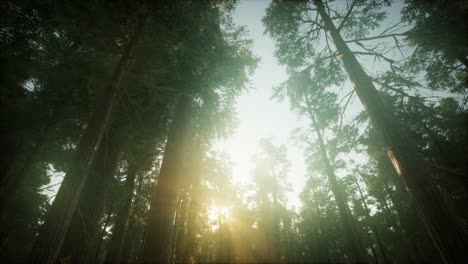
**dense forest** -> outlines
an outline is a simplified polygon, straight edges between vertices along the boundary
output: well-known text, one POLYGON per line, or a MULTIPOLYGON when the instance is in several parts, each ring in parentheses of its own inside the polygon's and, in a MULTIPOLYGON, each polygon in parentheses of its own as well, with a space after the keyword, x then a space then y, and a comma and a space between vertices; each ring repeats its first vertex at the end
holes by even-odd
POLYGON ((268 138, 259 141, 247 185, 233 181, 230 156, 215 146, 235 132, 237 99, 252 89, 252 76, 263 60, 252 51, 254 41, 244 26, 234 22, 233 14, 240 3, 236 0, 70 1, 5 0, 0 2, 0 85, 1 89, 0 166, 0 263, 436 263, 468 263, 468 2, 463 0, 335 0, 272 0, 260 17, 265 35, 274 41, 275 60, 286 69, 287 78, 270 89, 272 103, 287 103, 302 122, 292 130, 289 144, 278 144, 268 138), (298 208, 288 204, 289 183, 285 179, 293 164, 287 155, 290 145, 300 146, 306 169, 298 208))

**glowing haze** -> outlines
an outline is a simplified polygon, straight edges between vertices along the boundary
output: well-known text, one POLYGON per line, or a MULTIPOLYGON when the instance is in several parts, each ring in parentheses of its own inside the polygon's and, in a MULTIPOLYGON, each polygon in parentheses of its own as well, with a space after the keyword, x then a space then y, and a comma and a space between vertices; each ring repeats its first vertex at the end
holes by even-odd
POLYGON ((234 14, 234 22, 247 28, 249 32, 248 38, 253 40, 253 51, 255 55, 261 58, 261 62, 251 80, 251 88, 249 92, 239 97, 236 106, 238 125, 233 135, 217 145, 217 149, 230 155, 233 165, 233 179, 235 183, 244 184, 251 182, 251 171, 254 167, 252 156, 259 151, 259 141, 263 138, 271 138, 274 144, 286 144, 288 151, 288 159, 291 163, 290 169, 286 179, 288 184, 292 187, 287 196, 289 207, 299 208, 300 204, 298 195, 302 189, 305 181, 305 169, 302 150, 292 144, 290 138, 290 134, 293 129, 300 126, 298 115, 291 111, 287 101, 280 103, 275 100, 270 100, 272 93, 272 87, 286 80, 287 76, 284 67, 279 66, 274 56, 274 41, 268 36, 263 34, 264 28, 261 20, 270 1, 243 1, 239 3, 234 14))

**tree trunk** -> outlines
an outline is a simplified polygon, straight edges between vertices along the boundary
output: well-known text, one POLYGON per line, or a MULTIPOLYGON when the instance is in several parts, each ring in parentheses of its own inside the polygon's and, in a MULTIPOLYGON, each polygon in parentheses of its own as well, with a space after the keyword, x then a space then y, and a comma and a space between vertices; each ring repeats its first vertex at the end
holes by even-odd
POLYGON ((366 218, 368 222, 370 227, 376 238, 377 246, 378 246, 382 256, 382 263, 390 263, 384 246, 380 238, 377 228, 373 222, 373 220, 370 214, 370 211, 366 201, 366 199, 361 189, 357 180, 353 175, 352 177, 358 190, 360 196, 361 202, 364 208, 366 214, 366 218))
POLYGON ((176 237, 176 241, 174 256, 175 262, 182 263, 184 256, 184 252, 187 246, 188 223, 189 205, 190 205, 189 201, 190 195, 189 191, 184 188, 182 196, 182 202, 181 206, 177 215, 180 216, 179 221, 177 227, 179 230, 176 237))
POLYGON ((316 262, 319 263, 327 263, 332 262, 330 258, 329 245, 329 244, 326 237, 325 236, 325 231, 324 229, 322 213, 318 202, 317 195, 313 187, 311 187, 312 194, 315 206, 319 220, 319 227, 317 231, 318 235, 317 251, 316 258, 316 262))
MULTIPOLYGON (((21 161, 17 158, 12 158, 11 164, 9 164, 9 168, 6 174, 2 180, 0 187, 0 216, 3 223, 8 217, 8 211, 11 210, 11 204, 17 194, 18 191, 34 166, 39 152, 46 141, 46 137, 48 133, 49 129, 52 125, 52 122, 50 122, 43 128, 38 131, 38 138, 30 152, 24 154, 28 157, 21 161), (22 164, 18 164, 19 161, 22 164)), ((19 149, 15 151, 21 152, 19 149)))
POLYGON ((193 182, 191 187, 190 204, 188 211, 187 226, 187 242, 183 255, 182 263, 191 263, 194 256, 196 245, 196 227, 197 229, 196 221, 198 212, 200 208, 199 204, 200 186, 200 179, 201 173, 199 165, 201 164, 201 160, 196 152, 193 162, 192 163, 193 167, 190 168, 192 175, 193 182))
POLYGON ((129 221, 128 226, 126 232, 125 239, 123 243, 120 260, 121 263, 127 263, 132 262, 129 260, 133 245, 133 233, 134 229, 135 221, 134 217, 131 217, 129 221))
POLYGON ((136 41, 146 19, 142 19, 139 24, 137 30, 128 43, 114 72, 109 86, 105 88, 96 104, 91 118, 75 151, 75 156, 63 181, 52 205, 48 212, 44 223, 35 242, 30 255, 30 262, 35 263, 56 263, 67 231, 78 203, 83 187, 85 184, 91 164, 93 163, 104 133, 108 125, 115 99, 120 87, 120 83, 130 59, 136 41))
MULTIPOLYGON (((395 214, 389 209, 386 196, 381 199, 376 199, 381 205, 386 213, 389 222, 393 222, 395 226, 395 230, 398 235, 398 240, 393 242, 393 248, 398 243, 403 243, 407 250, 400 255, 405 254, 404 259, 410 263, 417 263, 418 259, 420 261, 424 259, 420 257, 420 247, 414 242, 410 242, 408 236, 410 229, 413 233, 415 230, 411 228, 407 220, 402 218, 403 211, 402 208, 401 203, 396 201, 390 188, 385 180, 381 176, 380 179, 383 184, 384 193, 387 194, 395 209, 395 214)), ((367 180, 361 175, 365 182, 367 180)), ((392 256, 397 259, 398 256, 392 256)))
POLYGON ((124 203, 118 212, 116 218, 111 238, 108 245, 107 250, 106 258, 104 263, 121 263, 122 250, 126 236, 130 211, 133 198, 133 194, 134 190, 136 173, 137 171, 133 164, 129 163, 127 171, 127 175, 125 183, 124 203))
POLYGON ((98 241, 94 250, 94 253, 88 263, 100 263, 99 261, 99 257, 101 250, 102 241, 103 241, 106 230, 110 222, 110 218, 111 218, 113 211, 113 209, 111 205, 109 207, 107 216, 104 222, 104 224, 98 237, 98 241))
MULTIPOLYGON (((133 241, 135 237, 133 230, 136 223, 136 219, 135 210, 133 210, 133 213, 128 217, 130 218, 125 238, 124 246, 123 246, 121 258, 122 262, 127 263, 125 262, 130 262, 129 259, 131 255, 132 249, 134 244, 133 241)), ((142 200, 141 191, 142 189, 144 184, 143 180, 144 180, 143 174, 140 174, 139 178, 138 179, 138 185, 136 189, 136 194, 134 203, 134 207, 136 210, 136 208, 140 203, 141 198, 142 200)))
POLYGON ((272 213, 272 236, 273 242, 272 240, 273 248, 273 259, 278 263, 282 262, 281 261, 281 251, 280 224, 280 220, 278 212, 279 212, 279 204, 277 200, 277 192, 275 187, 272 193, 273 202, 272 205, 273 212, 272 213))
POLYGON ((174 263, 175 261, 176 254, 177 248, 176 250, 179 235, 181 231, 180 227, 182 219, 182 212, 183 198, 179 193, 175 214, 173 231, 172 233, 170 258, 169 263, 174 263))
POLYGON ((370 78, 365 72, 343 39, 327 13, 321 0, 315 0, 314 2, 321 17, 338 51, 341 55, 344 66, 362 103, 367 111, 374 126, 386 144, 386 151, 395 169, 403 181, 414 203, 422 222, 425 226, 441 256, 443 263, 468 263, 468 254, 464 254, 468 249, 467 235, 456 218, 445 203, 437 187, 433 182, 431 172, 423 160, 419 157, 415 147, 402 127, 394 118, 391 110, 386 104, 377 91, 370 78))
POLYGON ((76 210, 73 216, 60 253, 60 259, 64 258, 68 258, 74 263, 81 263, 88 262, 88 258, 92 256, 93 249, 96 245, 99 231, 99 221, 103 213, 106 187, 114 175, 118 162, 119 151, 114 145, 116 143, 111 141, 112 137, 107 140, 110 144, 101 144, 96 159, 91 170, 91 175, 85 185, 76 210))
POLYGON ((181 95, 174 114, 173 123, 168 138, 161 167, 157 184, 152 194, 148 223, 148 230, 143 245, 142 256, 141 263, 158 263, 165 264, 169 262, 171 249, 171 241, 178 194, 180 188, 181 168, 185 161, 186 143, 190 126, 192 113, 192 99, 187 95, 181 95))
POLYGON ((309 106, 309 102, 307 102, 307 108, 312 124, 317 136, 319 146, 319 150, 325 169, 331 189, 337 203, 339 212, 347 242, 347 247, 352 256, 351 257, 351 262, 359 263, 362 262, 367 262, 367 259, 361 244, 360 239, 353 224, 352 218, 349 212, 346 200, 347 198, 339 184, 334 170, 331 164, 327 153, 325 144, 314 114, 309 106))

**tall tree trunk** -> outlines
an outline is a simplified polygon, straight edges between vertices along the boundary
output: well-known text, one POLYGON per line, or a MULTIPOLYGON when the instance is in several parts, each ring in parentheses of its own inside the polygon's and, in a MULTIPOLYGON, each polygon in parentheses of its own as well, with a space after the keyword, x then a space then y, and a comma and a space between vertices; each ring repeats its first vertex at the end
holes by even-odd
POLYGON ((283 241, 281 249, 280 248, 281 256, 285 257, 287 261, 293 261, 292 251, 291 249, 292 249, 290 245, 289 233, 291 228, 291 224, 289 220, 285 214, 283 214, 282 220, 281 220, 283 224, 282 232, 282 241, 283 241))
POLYGON ((175 262, 179 263, 183 262, 184 252, 187 246, 188 220, 189 208, 190 203, 189 202, 190 195, 189 191, 184 188, 182 196, 182 203, 179 209, 180 211, 176 214, 180 216, 179 221, 177 225, 178 231, 176 238, 176 243, 175 247, 174 258, 175 262))
POLYGON ((175 213, 174 224, 171 242, 171 247, 170 258, 169 263, 174 263, 175 261, 176 254, 176 250, 179 234, 181 231, 180 225, 183 217, 182 218, 182 213, 183 197, 179 194, 178 200, 175 213))
POLYGON ((313 187, 311 187, 312 195, 314 203, 317 213, 319 220, 319 227, 317 231, 318 235, 318 244, 316 257, 317 263, 324 263, 331 262, 330 255, 329 250, 330 252, 329 245, 329 244, 324 234, 325 233, 322 214, 318 201, 317 195, 313 187))
POLYGON ((30 256, 30 262, 35 263, 53 263, 57 262, 60 251, 72 218, 75 211, 84 185, 87 179, 89 169, 94 160, 102 138, 105 131, 108 125, 115 99, 120 87, 120 83, 130 59, 134 46, 146 19, 142 18, 135 33, 129 41, 113 74, 110 84, 106 87, 97 101, 94 109, 95 109, 76 149, 74 158, 56 196, 32 249, 30 256))
POLYGON ((119 151, 112 140, 115 137, 111 136, 105 144, 101 144, 99 148, 96 160, 92 166, 91 174, 84 186, 77 208, 73 216, 60 253, 60 259, 64 258, 68 258, 74 263, 81 263, 88 262, 88 258, 92 256, 93 249, 96 245, 99 231, 99 221, 102 217, 105 201, 106 191, 106 187, 114 175, 118 162, 119 151))
POLYGON ((121 263, 122 261, 121 257, 127 230, 130 211, 133 198, 133 194, 135 185, 135 181, 137 170, 133 164, 129 162, 125 184, 124 202, 122 207, 118 211, 113 229, 111 238, 108 245, 107 250, 106 258, 104 263, 121 263))
POLYGON ((327 30, 331 37, 339 53, 343 55, 342 60, 346 70, 362 103, 367 111, 374 126, 386 144, 386 151, 395 169, 402 179, 413 201, 422 221, 426 227, 436 247, 439 251, 444 263, 468 263, 468 254, 464 254, 468 249, 467 235, 456 218, 448 207, 434 182, 429 168, 418 154, 415 147, 402 127, 394 118, 391 110, 381 97, 373 84, 371 79, 365 72, 343 39, 327 13, 321 0, 315 0, 314 2, 327 30))
MULTIPOLYGON (((132 250, 134 244, 133 241, 135 237, 133 230, 136 223, 136 219, 135 210, 133 210, 133 213, 128 217, 130 218, 127 230, 127 235, 126 235, 121 257, 122 262, 130 262, 129 260, 132 250)), ((142 189, 144 184, 143 180, 144 180, 143 174, 140 174, 138 180, 138 185, 136 189, 136 194, 134 204, 134 208, 140 204, 140 200, 142 199, 141 192, 142 189)))
MULTIPOLYGON (((379 177, 383 184, 384 193, 388 196, 394 207, 395 208, 394 213, 390 209, 387 202, 387 198, 383 196, 383 199, 377 199, 386 213, 388 221, 394 223, 396 231, 398 235, 398 240, 393 242, 394 248, 397 243, 402 243, 405 245, 406 251, 401 255, 405 255, 404 259, 410 263, 414 263, 422 260, 419 253, 420 251, 419 247, 416 242, 411 242, 408 236, 409 231, 415 231, 410 226, 407 220, 402 218, 403 210, 400 202, 397 202, 385 179, 379 177)), ((366 183, 367 181, 362 174, 361 176, 366 183)), ((400 253, 399 256, 394 256, 394 258, 400 257, 400 253)))
POLYGON ((185 161, 186 144, 191 121, 192 111, 192 99, 187 95, 181 95, 177 106, 175 112, 172 126, 170 130, 159 175, 158 181, 152 195, 148 223, 148 230, 143 245, 141 263, 158 263, 165 264, 169 262, 171 249, 171 241, 178 194, 180 188, 181 168, 185 161))
POLYGON ((379 251, 381 252, 382 259, 381 263, 390 263, 390 262, 386 253, 386 250, 380 238, 380 236, 377 227, 376 227, 370 214, 370 211, 366 201, 366 198, 363 193, 360 187, 357 179, 353 176, 352 176, 359 193, 362 205, 364 208, 366 215, 367 222, 368 222, 370 227, 376 238, 377 246, 379 247, 379 251))
POLYGON ((278 214, 279 208, 279 204, 277 198, 277 194, 276 187, 272 194, 273 201, 272 206, 273 211, 272 214, 272 234, 273 242, 272 240, 273 248, 273 257, 275 262, 280 263, 281 261, 281 252, 280 223, 279 212, 278 214))
POLYGON ((101 251, 101 247, 107 228, 110 222, 110 221, 113 211, 112 205, 109 206, 109 207, 107 216, 104 222, 104 224, 98 237, 98 240, 96 244, 96 248, 94 250, 94 255, 90 258, 88 263, 99 263, 99 256, 101 251))
POLYGON ((122 264, 123 263, 127 263, 132 262, 129 260, 133 245, 133 238, 134 238, 133 234, 135 222, 135 218, 131 216, 128 225, 126 232, 125 239, 123 243, 123 245, 120 259, 122 264))
MULTIPOLYGON (((231 254, 231 240, 230 231, 227 224, 226 225, 226 220, 224 216, 222 214, 218 214, 218 225, 219 227, 217 231, 218 236, 217 237, 217 244, 215 254, 215 263, 232 263, 231 254)), ((270 261, 267 263, 278 263, 275 261, 270 261)))
POLYGON ((345 233, 347 246, 351 255, 351 262, 367 262, 366 256, 362 247, 360 239, 357 233, 351 216, 348 208, 346 195, 342 189, 338 181, 333 167, 332 166, 326 150, 326 146, 324 142, 320 128, 316 120, 315 115, 309 105, 311 103, 307 101, 307 110, 317 137, 319 146, 319 152, 321 156, 332 192, 338 205, 338 209, 345 233))
MULTIPOLYGON (((51 126, 52 126, 52 122, 48 122, 46 126, 38 131, 38 137, 33 147, 29 152, 30 153, 25 153, 26 157, 25 159, 20 161, 19 158, 13 158, 6 174, 2 179, 0 186, 0 216, 3 223, 8 217, 7 215, 9 210, 11 210, 11 204, 17 194, 18 191, 25 180, 27 176, 33 168, 36 163, 37 156, 46 141, 46 137, 51 126)), ((19 148, 17 151, 20 152, 19 148)))
POLYGON ((200 154, 196 152, 193 156, 192 162, 192 166, 190 167, 190 171, 192 174, 192 183, 190 195, 190 205, 188 210, 187 227, 187 243, 183 255, 182 263, 191 263, 194 256, 196 246, 196 242, 197 214, 199 213, 200 205, 199 207, 200 185, 200 178, 201 176, 200 165, 202 161, 200 154))

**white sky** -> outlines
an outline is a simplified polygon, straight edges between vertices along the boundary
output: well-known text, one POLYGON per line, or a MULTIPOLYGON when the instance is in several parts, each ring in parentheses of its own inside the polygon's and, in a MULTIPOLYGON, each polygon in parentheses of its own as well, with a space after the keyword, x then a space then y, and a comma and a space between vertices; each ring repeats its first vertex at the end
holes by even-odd
POLYGON ((302 190, 305 182, 305 168, 302 150, 292 144, 290 138, 290 131, 300 126, 297 114, 291 111, 287 100, 281 103, 270 99, 272 95, 272 88, 287 79, 285 68, 278 65, 274 53, 274 41, 268 36, 263 34, 264 28, 261 21, 270 2, 261 0, 248 0, 239 3, 233 16, 234 22, 240 25, 245 25, 249 32, 248 38, 253 39, 253 53, 262 59, 251 79, 251 90, 238 98, 236 108, 239 124, 233 135, 218 145, 218 150, 223 151, 230 155, 233 163, 233 178, 236 183, 246 184, 250 182, 251 171, 254 167, 252 156, 259 151, 259 141, 263 138, 271 138, 274 144, 286 144, 288 152, 288 159, 291 164, 286 183, 291 184, 292 190, 287 196, 289 206, 299 207, 300 203, 298 195, 302 190))

